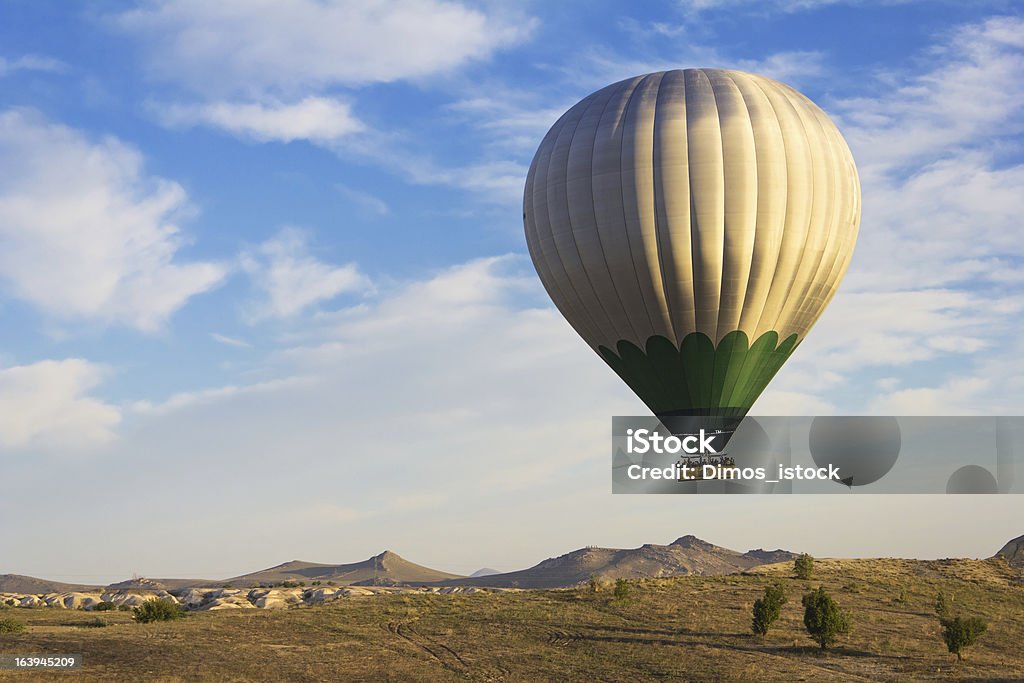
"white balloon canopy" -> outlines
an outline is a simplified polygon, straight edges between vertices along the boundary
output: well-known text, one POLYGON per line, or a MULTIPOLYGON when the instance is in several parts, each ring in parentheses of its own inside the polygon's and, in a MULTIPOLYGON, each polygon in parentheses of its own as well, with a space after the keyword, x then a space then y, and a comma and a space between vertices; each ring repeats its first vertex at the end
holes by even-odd
POLYGON ((850 262, 860 222, 860 188, 854 160, 839 130, 820 108, 793 88, 762 76, 727 70, 687 69, 638 76, 603 88, 574 105, 550 129, 535 155, 525 186, 524 219, 528 249, 546 290, 565 318, 657 414, 745 413, 831 300, 850 262))

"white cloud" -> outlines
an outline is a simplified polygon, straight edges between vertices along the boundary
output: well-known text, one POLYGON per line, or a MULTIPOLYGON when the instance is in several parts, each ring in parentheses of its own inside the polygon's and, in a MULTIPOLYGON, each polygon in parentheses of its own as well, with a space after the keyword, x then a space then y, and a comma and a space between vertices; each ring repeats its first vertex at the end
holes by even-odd
POLYGON ((1020 270, 1011 260, 1024 257, 1024 243, 1018 237, 1019 216, 1024 214, 1024 165, 998 167, 989 153, 973 149, 959 152, 942 147, 935 152, 951 156, 911 168, 904 177, 886 168, 882 173, 867 171, 864 178, 864 219, 850 278, 852 288, 880 290, 913 287, 964 286, 971 283, 987 286, 993 283, 1014 284, 1013 272, 1020 270))
POLYGON ((223 130, 235 136, 260 142, 288 142, 306 140, 321 144, 331 143, 349 135, 362 131, 366 128, 352 113, 349 103, 329 98, 311 96, 290 104, 275 102, 215 102, 193 105, 152 105, 157 117, 166 125, 174 127, 200 124, 223 130))
POLYGON ((154 0, 112 17, 113 25, 138 37, 145 45, 155 75, 209 93, 297 92, 303 89, 340 85, 348 86, 415 78, 445 73, 473 60, 485 59, 499 49, 526 40, 536 22, 517 13, 493 11, 489 13, 447 0, 339 0, 327 2, 312 0, 229 0, 213 3, 198 0, 154 0))
MULTIPOLYGON (((944 361, 959 372, 984 350, 1019 327, 1013 318, 1007 318, 1001 301, 982 294, 952 289, 911 289, 888 291, 847 291, 836 297, 819 322, 772 382, 764 398, 755 405, 760 414, 829 414, 838 409, 847 413, 856 412, 858 391, 870 392, 863 400, 866 408, 877 391, 888 395, 897 383, 891 379, 881 385, 857 384, 879 370, 909 372, 913 364, 944 361), (817 408, 800 413, 776 412, 787 406, 776 401, 793 393, 806 398, 792 403, 794 407, 817 408), (984 337, 972 336, 972 330, 984 337)), ((937 378, 943 377, 943 371, 936 368, 930 373, 937 378)))
MULTIPOLYGON (((160 403, 139 402, 131 407, 137 415, 150 417, 175 432, 182 423, 218 424, 219 467, 241 460, 258 462, 292 452, 317 464, 318 478, 303 495, 314 501, 328 493, 346 509, 405 512, 433 507, 462 498, 473 481, 482 481, 483 491, 544 485, 568 467, 604 454, 607 416, 645 410, 611 370, 583 343, 553 308, 530 306, 544 295, 525 258, 508 256, 469 261, 425 279, 394 284, 360 306, 315 317, 296 332, 296 346, 272 354, 256 372, 272 378, 249 385, 234 385, 178 394, 160 403), (387 486, 392 505, 383 507, 374 499, 360 502, 365 481, 387 486), (419 485, 422 476, 433 482, 428 490, 419 485), (505 461, 499 473, 490 466, 499 459, 505 461)), ((163 439, 159 431, 146 433, 146 438, 163 439)))
POLYGON ((160 416, 195 407, 203 407, 237 397, 279 391, 286 388, 310 383, 311 379, 307 377, 294 376, 246 385, 231 385, 177 393, 160 402, 140 400, 130 404, 132 412, 143 415, 160 416))
POLYGON ((182 262, 175 256, 183 241, 176 221, 189 208, 184 190, 174 182, 146 175, 140 153, 113 137, 93 140, 77 130, 45 120, 32 112, 10 110, 0 113, 0 158, 9 160, 0 167, 0 276, 12 294, 59 318, 95 320, 106 323, 121 323, 148 331, 156 329, 191 297, 216 286, 226 274, 223 266, 208 262, 182 262))
POLYGON ((219 333, 214 332, 210 334, 212 339, 222 344, 239 348, 251 348, 252 345, 248 342, 244 340, 219 333))
POLYGON ((293 316, 318 303, 329 300, 343 293, 366 292, 371 286, 369 279, 352 263, 336 266, 321 261, 308 254, 308 240, 305 233, 295 228, 285 228, 273 238, 244 253, 241 258, 242 269, 249 274, 257 288, 265 295, 252 315, 253 320, 275 317, 283 318, 293 316))
MULTIPOLYGON (((243 140, 262 142, 290 142, 302 140, 326 149, 344 158, 352 158, 386 168, 417 185, 440 185, 470 191, 475 197, 502 204, 515 204, 521 201, 522 183, 528 169, 524 164, 503 158, 462 165, 441 165, 422 152, 409 150, 408 141, 401 133, 384 133, 371 129, 352 115, 349 104, 330 98, 310 96, 295 104, 283 104, 277 101, 240 103, 217 102, 191 105, 154 104, 149 107, 162 124, 171 127, 200 125, 224 131, 243 140)), ((380 216, 391 212, 388 204, 376 196, 338 184, 337 189, 367 213, 380 216)), ((482 129, 507 141, 503 136, 509 127, 530 126, 530 121, 497 120, 482 129)), ((478 104, 455 104, 455 110, 467 110, 482 107, 478 104)), ((545 114, 534 115, 523 112, 524 119, 542 119, 545 114)), ((520 134, 518 143, 525 143, 526 138, 520 134)), ((512 110, 507 109, 509 117, 517 116, 512 110)))
MULTIPOLYGON (((734 69, 759 74, 796 86, 825 74, 824 54, 816 51, 797 50, 772 53, 757 59, 740 59, 722 52, 714 46, 688 42, 682 47, 675 47, 672 53, 657 59, 637 59, 603 48, 589 51, 585 59, 573 63, 566 72, 570 82, 584 85, 590 90, 595 90, 608 84, 642 74, 682 68, 711 68, 734 69)), ((664 28, 660 26, 649 26, 632 30, 637 36, 646 33, 663 34, 664 28)), ((590 93, 582 91, 580 98, 590 93)))
POLYGON ((390 214, 391 211, 389 205, 382 199, 370 193, 339 183, 335 186, 337 190, 354 204, 366 213, 377 216, 384 216, 390 214))
POLYGON ((834 5, 864 5, 870 3, 889 5, 908 4, 919 0, 678 0, 681 7, 690 12, 697 12, 721 10, 735 11, 741 9, 747 9, 759 13, 767 13, 773 11, 787 13, 813 10, 834 5))
POLYGON ((460 167, 435 167, 429 164, 422 166, 408 165, 404 168, 414 182, 421 184, 435 184, 446 185, 469 191, 476 197, 486 198, 493 202, 514 205, 522 203, 523 185, 528 169, 526 165, 514 161, 492 160, 460 167))
MULTIPOLYGON (((517 266, 521 261, 516 257, 505 256, 479 259, 446 269, 428 280, 406 283, 384 296, 372 306, 361 306, 319 316, 315 334, 328 337, 318 349, 321 353, 362 353, 364 348, 373 354, 396 345, 406 344, 409 338, 426 339, 449 338, 455 327, 469 333, 477 332, 475 325, 492 323, 491 316, 506 309, 516 293, 535 292, 539 286, 533 274, 521 271, 517 266)), ((294 350, 293 355, 304 356, 308 349, 294 350)), ((520 317, 524 323, 530 319, 531 314, 527 312, 520 317)))
POLYGON ((412 151, 403 144, 398 144, 395 137, 372 133, 331 146, 331 150, 343 157, 354 157, 392 171, 412 184, 431 186, 444 186, 467 191, 471 199, 513 207, 522 202, 523 185, 529 165, 518 160, 522 156, 518 153, 511 159, 505 150, 494 156, 484 152, 482 160, 463 163, 439 163, 429 155, 419 151, 412 151))
POLYGON ((548 130, 563 113, 576 103, 572 100, 564 100, 553 106, 539 105, 534 97, 504 87, 500 98, 474 93, 472 97, 459 100, 449 105, 449 109, 465 117, 474 127, 487 135, 489 145, 532 155, 548 130))
POLYGON ((926 167, 971 147, 994 152, 1002 139, 1022 131, 1021 115, 1024 110, 1024 90, 1019 86, 1024 79, 1024 19, 1013 17, 994 17, 979 23, 960 27, 943 43, 937 45, 921 58, 922 71, 910 74, 882 73, 868 95, 837 101, 835 105, 862 173, 870 177, 882 173, 905 173, 909 164, 926 167))
POLYGON ((988 379, 980 377, 951 378, 939 386, 903 389, 881 394, 873 399, 869 407, 869 414, 890 415, 932 415, 936 416, 985 414, 992 403, 983 395, 991 391, 991 383, 988 379))
POLYGON ((772 416, 807 415, 830 415, 836 412, 835 404, 825 399, 810 393, 779 389, 773 384, 757 401, 750 412, 754 415, 772 416))
MULTIPOLYGON (((451 0, 284 0, 231 0, 212 4, 195 0, 151 0, 138 8, 107 17, 114 26, 141 39, 154 73, 208 97, 208 101, 190 104, 161 103, 150 105, 157 120, 170 127, 202 125, 224 131, 242 139, 263 142, 309 141, 342 156, 388 168, 416 184, 443 185, 467 190, 487 200, 505 204, 518 203, 525 166, 521 163, 499 159, 452 165, 434 162, 427 152, 413 150, 401 133, 378 131, 353 115, 350 98, 338 99, 336 90, 401 80, 418 80, 448 74, 471 62, 487 59, 501 49, 521 43, 529 37, 537 22, 514 8, 491 4, 482 10, 451 0)), ((361 192, 349 194, 365 211, 379 215, 386 213, 386 204, 361 192)))
POLYGON ((114 431, 121 419, 119 409, 87 394, 103 380, 104 368, 81 359, 39 361, 29 365, 0 368, 0 449, 58 448, 62 450, 75 449, 105 444, 115 437, 114 431))
POLYGON ((48 73, 61 73, 67 69, 67 65, 55 58, 30 54, 11 59, 0 56, 0 78, 22 71, 30 71, 48 73))

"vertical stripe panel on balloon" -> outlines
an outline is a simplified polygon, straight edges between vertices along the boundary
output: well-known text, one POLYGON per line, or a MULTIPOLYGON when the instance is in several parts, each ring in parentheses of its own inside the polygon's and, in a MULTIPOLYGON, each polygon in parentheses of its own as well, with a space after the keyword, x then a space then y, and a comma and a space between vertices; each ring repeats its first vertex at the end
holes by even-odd
POLYGON ((562 303, 566 298, 553 279, 545 258, 539 247, 536 225, 535 213, 533 207, 534 195, 538 177, 538 162, 546 166, 545 139, 535 155, 528 173, 524 193, 523 219, 527 245, 531 258, 546 291, 559 310, 578 334, 585 336, 589 331, 574 321, 575 316, 562 303))
POLYGON ((808 236, 802 251, 795 281, 782 312, 783 326, 796 332, 803 339, 807 330, 806 321, 801 315, 801 305, 813 284, 813 278, 821 261, 828 236, 828 219, 831 209, 831 194, 833 178, 829 169, 827 145, 813 110, 802 97, 795 97, 787 87, 783 92, 789 98, 802 122, 811 152, 812 172, 812 200, 808 236))
POLYGON ((685 75, 686 124, 691 206, 691 230, 696 328, 717 344, 717 326, 721 289, 722 267, 722 253, 724 246, 724 191, 721 131, 713 91, 706 75, 701 70, 686 70, 685 75))
POLYGON ((592 174, 592 197, 597 233, 607 265, 613 288, 622 304, 634 336, 629 338, 640 347, 655 333, 646 307, 631 253, 632 249, 624 224, 624 210, 621 170, 621 162, 626 109, 636 88, 642 80, 638 77, 623 83, 621 88, 617 89, 606 106, 597 128, 593 149, 592 174))
POLYGON ((840 171, 841 184, 837 189, 839 201, 837 209, 838 213, 837 223, 840 234, 840 241, 830 273, 828 289, 821 294, 820 306, 822 311, 828 306, 838 289, 840 283, 845 274, 851 258, 859 226, 860 189, 853 157, 841 134, 830 119, 822 112, 823 124, 830 133, 840 171))
POLYGON ((780 255, 786 218, 788 170, 785 144, 781 127, 770 101, 755 79, 746 74, 735 72, 731 76, 740 88, 749 112, 756 153, 757 179, 757 215, 755 239, 747 291, 739 328, 745 331, 752 341, 760 336, 757 326, 765 307, 780 255))
POLYGON ((671 339, 677 347, 687 334, 696 330, 690 215, 689 173, 686 124, 685 79, 683 71, 670 71, 665 74, 660 86, 654 122, 653 157, 653 182, 658 261, 674 335, 671 339))
POLYGON ((646 310, 652 322, 655 334, 674 340, 673 327, 659 263, 659 249, 655 215, 653 155, 655 110, 661 85, 666 74, 659 73, 645 77, 630 101, 625 113, 621 155, 621 182, 624 207, 624 226, 629 239, 634 267, 644 298, 646 310))
POLYGON ((549 198, 548 176, 552 161, 551 153, 560 134, 566 127, 574 128, 579 116, 578 105, 568 111, 550 130, 537 153, 535 186, 533 194, 533 210, 528 215, 528 229, 532 225, 535 238, 535 248, 542 256, 542 262, 547 269, 551 282, 550 289, 560 294, 553 301, 563 315, 575 329, 585 330, 584 340, 593 346, 601 331, 600 327, 583 305, 573 283, 568 274, 555 246, 552 231, 549 198))
POLYGON ((566 188, 572 239, 583 266, 585 276, 591 284, 598 303, 604 308, 613 327, 614 337, 608 341, 623 339, 636 339, 638 335, 632 327, 624 306, 614 285, 610 271, 610 262, 604 251, 597 222, 593 188, 594 168, 593 164, 596 138, 600 122, 608 105, 622 89, 624 82, 601 89, 584 113, 571 140, 566 166, 566 188))
POLYGON ((813 183, 811 153, 802 123, 792 103, 775 81, 760 77, 753 77, 768 98, 776 115, 784 141, 787 170, 786 184, 787 188, 786 217, 778 259, 762 315, 758 323, 755 337, 773 330, 778 332, 781 342, 795 331, 786 327, 783 313, 799 267, 801 253, 809 231, 813 195, 812 188, 813 183))
POLYGON ((576 245, 569 213, 569 200, 567 183, 568 161, 572 140, 586 111, 593 106, 599 92, 575 106, 577 118, 566 123, 559 132, 552 150, 547 182, 549 214, 553 244, 581 306, 595 322, 599 332, 596 338, 588 340, 591 344, 613 344, 619 338, 617 328, 596 293, 576 245))
POLYGON ((850 178, 846 161, 847 150, 841 139, 837 129, 824 112, 815 109, 815 113, 829 148, 829 160, 834 181, 832 192, 832 214, 830 218, 830 233, 820 269, 815 275, 815 285, 809 293, 803 305, 805 318, 802 322, 806 330, 810 329, 823 312, 826 304, 837 287, 844 271, 841 264, 845 259, 848 243, 848 236, 853 226, 849 223, 848 218, 852 196, 850 178))
POLYGON ((820 259, 810 276, 810 283, 801 300, 797 302, 795 325, 804 330, 805 336, 823 310, 824 293, 831 288, 831 276, 837 256, 840 241, 840 201, 837 197, 838 188, 841 181, 842 163, 832 133, 834 127, 823 112, 812 102, 801 94, 790 88, 789 92, 790 96, 805 103, 805 110, 813 116, 814 123, 810 124, 823 142, 823 152, 820 157, 826 178, 825 203, 826 210, 822 216, 822 227, 825 237, 820 259))
POLYGON ((741 93, 735 83, 723 71, 706 71, 714 93, 722 142, 724 204, 723 233, 724 237, 720 302, 716 337, 720 339, 728 333, 739 329, 754 249, 757 212, 757 165, 751 121, 741 93))

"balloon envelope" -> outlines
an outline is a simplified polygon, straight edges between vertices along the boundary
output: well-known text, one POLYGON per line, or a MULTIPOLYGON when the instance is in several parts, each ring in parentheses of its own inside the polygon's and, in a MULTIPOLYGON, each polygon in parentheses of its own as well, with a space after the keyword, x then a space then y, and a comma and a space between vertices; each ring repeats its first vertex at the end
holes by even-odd
POLYGON ((625 80, 593 93, 568 110, 545 135, 529 170, 524 197, 524 223, 530 254, 548 294, 571 325, 657 415, 744 415, 831 300, 851 258, 860 220, 860 189, 853 157, 835 125, 814 103, 790 87, 764 77, 735 71, 689 69, 654 73, 625 80))

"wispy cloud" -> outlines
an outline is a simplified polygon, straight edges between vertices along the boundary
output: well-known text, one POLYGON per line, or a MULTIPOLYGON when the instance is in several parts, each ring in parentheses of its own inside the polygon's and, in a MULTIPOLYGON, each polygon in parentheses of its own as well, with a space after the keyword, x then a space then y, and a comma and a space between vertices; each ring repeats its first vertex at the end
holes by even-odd
POLYGON ((444 74, 471 61, 485 59, 504 47, 522 42, 530 35, 536 22, 515 12, 492 9, 488 13, 451 0, 400 0, 388 2, 355 0, 325 3, 313 0, 200 2, 193 0, 152 0, 137 8, 118 13, 108 18, 114 27, 140 39, 153 75, 208 94, 294 93, 337 85, 354 86, 444 74))
POLYGON ((215 332, 210 334, 212 339, 222 344, 239 348, 251 348, 252 344, 242 339, 215 332))
POLYGON ((1006 137, 1020 133, 1022 129, 1021 114, 1024 109, 1024 37, 1024 19, 1016 17, 994 17, 981 22, 960 27, 920 58, 921 71, 883 73, 864 96, 839 100, 834 104, 864 175, 889 172, 904 175, 916 165, 920 168, 967 148, 995 151, 1006 137))
POLYGON ((1024 244, 1016 236, 1020 216, 1024 211, 1024 165, 1014 160, 1024 122, 1024 19, 1001 17, 962 27, 928 53, 925 71, 902 76, 889 73, 879 80, 872 96, 840 100, 832 104, 860 167, 864 198, 864 224, 849 283, 853 288, 885 290, 914 287, 990 287, 993 283, 1012 284, 1013 278, 1007 276, 1024 256, 1024 244))
MULTIPOLYGON (((176 83, 207 100, 192 103, 154 102, 150 112, 164 125, 173 127, 200 126, 214 128, 248 141, 267 142, 307 141, 348 158, 390 169, 412 183, 449 186, 479 193, 486 202, 514 203, 525 168, 521 161, 488 158, 463 164, 442 163, 426 151, 412 150, 386 122, 362 122, 351 110, 362 86, 445 76, 529 39, 538 22, 518 9, 491 4, 479 9, 453 0, 400 0, 392 2, 289 0, 282 2, 223 2, 215 5, 187 0, 152 0, 137 8, 108 15, 105 20, 115 30, 137 37, 153 76, 176 83), (348 95, 340 99, 338 89, 345 89, 348 95)), ((382 204, 363 196, 349 195, 365 210, 381 214, 382 204)))
POLYGON ((176 104, 150 106, 160 121, 171 127, 184 127, 202 125, 223 130, 235 136, 260 142, 289 142, 305 140, 321 144, 331 143, 352 134, 365 130, 365 126, 352 113, 349 103, 330 98, 310 96, 290 104, 274 101, 264 102, 231 102, 219 101, 202 104, 186 105, 176 104))
POLYGON ((75 319, 126 324, 148 332, 156 329, 189 299, 216 286, 224 277, 227 269, 215 262, 182 262, 176 255, 184 240, 177 223, 190 209, 185 192, 178 183, 146 174, 141 153, 115 138, 93 139, 80 131, 49 121, 32 111, 8 110, 0 113, 0 157, 19 160, 0 169, 0 279, 6 281, 13 295, 60 319, 75 319))
POLYGON ((856 6, 870 4, 897 5, 924 1, 922 0, 678 0, 679 6, 689 13, 697 13, 711 11, 734 11, 741 10, 761 14, 774 12, 791 13, 816 10, 825 7, 840 5, 856 6))
POLYGON ((63 73, 69 67, 65 63, 57 59, 46 56, 29 54, 13 58, 7 58, 0 56, 0 78, 19 72, 63 73))
POLYGON ((991 402, 984 396, 992 391, 992 381, 983 377, 952 377, 938 386, 901 389, 881 393, 872 400, 868 408, 871 413, 885 415, 975 415, 990 414, 991 402))
POLYGON ((206 408, 233 399, 255 395, 273 393, 315 382, 315 378, 304 376, 293 376, 244 385, 230 385, 177 393, 161 401, 141 400, 130 403, 130 408, 133 413, 150 416, 163 416, 196 407, 206 408))
POLYGON ((365 213, 377 216, 387 216, 391 211, 387 202, 380 198, 368 192, 340 183, 335 186, 337 190, 365 213))
POLYGON ((241 266, 264 297, 254 306, 251 316, 254 321, 269 318, 286 318, 297 314, 318 303, 330 300, 343 293, 366 292, 371 286, 371 282, 354 263, 337 266, 326 263, 309 254, 308 234, 296 228, 284 228, 273 238, 241 254, 241 266))
POLYGON ((483 134, 484 138, 491 147, 508 151, 532 154, 547 131, 555 122, 576 101, 564 99, 553 105, 537 101, 537 95, 513 91, 509 88, 503 88, 500 96, 491 96, 475 93, 473 97, 458 100, 449 105, 448 109, 467 121, 483 134))
POLYGON ((42 447, 66 452, 106 444, 115 439, 115 431, 122 418, 116 407, 88 394, 102 382, 106 371, 104 367, 82 359, 73 358, 62 360, 46 360, 27 365, 0 368, 0 450, 42 447))

